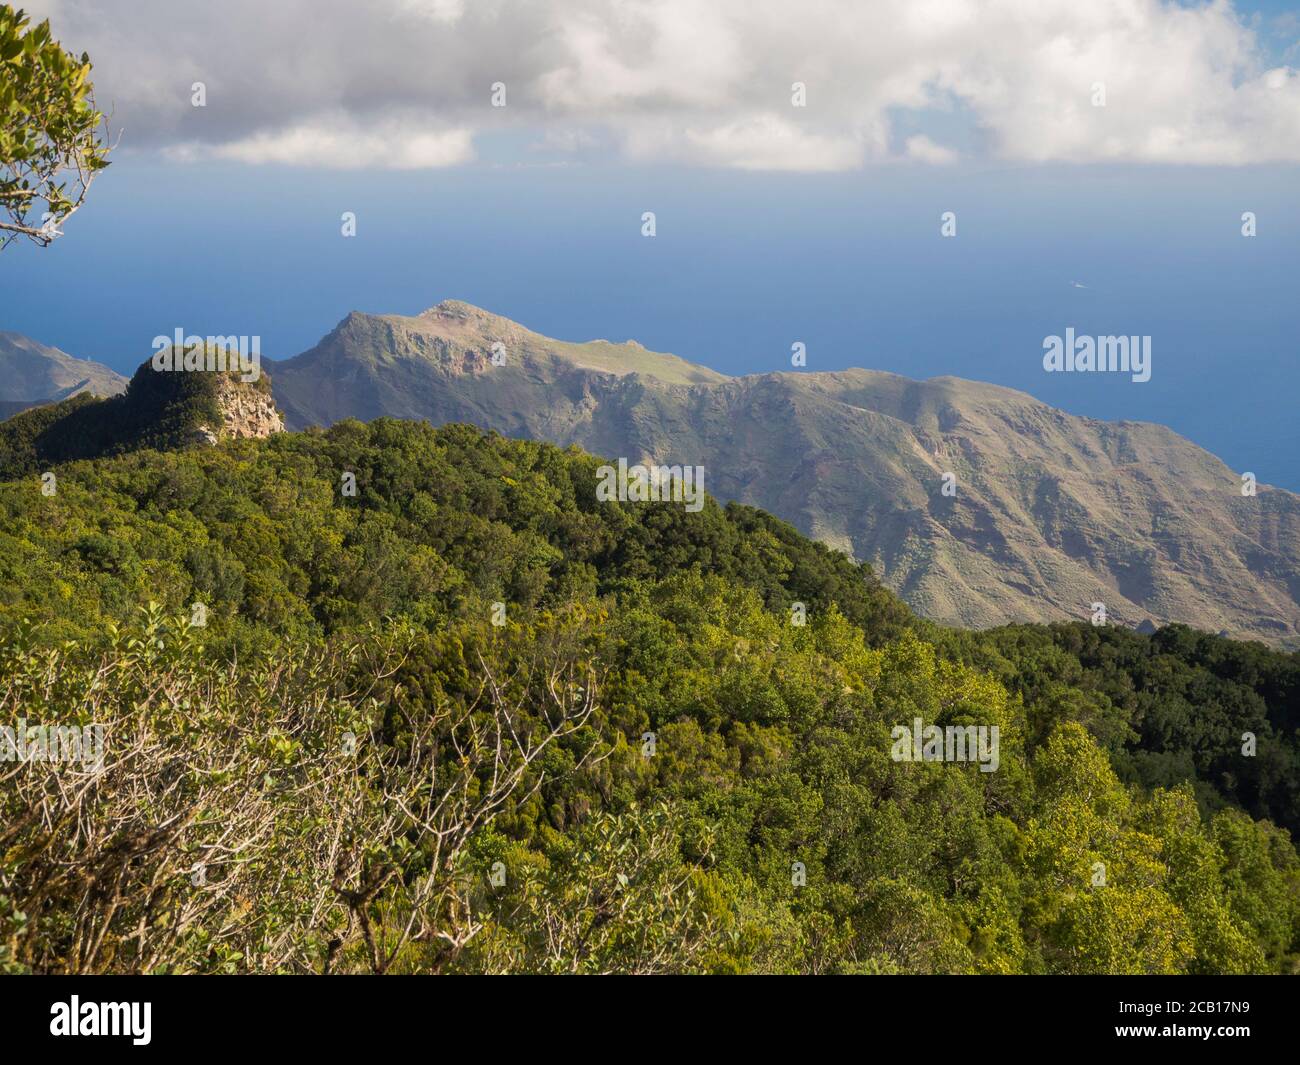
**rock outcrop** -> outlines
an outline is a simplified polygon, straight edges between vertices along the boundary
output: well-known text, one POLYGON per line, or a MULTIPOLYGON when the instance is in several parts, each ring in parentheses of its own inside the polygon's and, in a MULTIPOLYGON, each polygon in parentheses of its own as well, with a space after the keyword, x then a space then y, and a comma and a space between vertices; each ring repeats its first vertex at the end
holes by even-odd
POLYGON ((218 377, 216 396, 221 414, 221 423, 217 428, 201 424, 197 431, 201 442, 214 445, 220 439, 264 438, 285 430, 284 420, 276 407, 270 391, 256 388, 230 375, 223 374, 218 377))

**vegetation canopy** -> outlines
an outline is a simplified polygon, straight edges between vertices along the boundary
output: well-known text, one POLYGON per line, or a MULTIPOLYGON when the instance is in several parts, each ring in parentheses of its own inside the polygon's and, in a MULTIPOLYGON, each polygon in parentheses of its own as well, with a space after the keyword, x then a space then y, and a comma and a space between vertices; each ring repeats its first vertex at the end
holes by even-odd
POLYGON ((44 247, 61 235, 61 225, 82 206, 94 177, 108 165, 109 144, 106 139, 106 118, 95 108, 89 55, 73 56, 52 37, 48 20, 33 27, 23 11, 0 3, 0 209, 0 250, 23 235, 44 247))
POLYGON ((104 763, 0 760, 0 967, 17 972, 457 972, 1158 973, 1293 971, 1300 946, 1300 863, 1288 828, 1295 830, 1297 656, 1172 627, 1150 636, 1074 624, 959 633, 919 621, 863 567, 749 507, 596 502, 597 457, 471 429, 385 420, 173 451, 142 447, 53 466, 59 490, 46 496, 33 469, 0 484, 0 723, 103 725, 104 763), (891 731, 919 719, 941 727, 998 726, 999 765, 894 759, 891 731), (1256 755, 1241 755, 1244 731, 1256 735, 1256 755))

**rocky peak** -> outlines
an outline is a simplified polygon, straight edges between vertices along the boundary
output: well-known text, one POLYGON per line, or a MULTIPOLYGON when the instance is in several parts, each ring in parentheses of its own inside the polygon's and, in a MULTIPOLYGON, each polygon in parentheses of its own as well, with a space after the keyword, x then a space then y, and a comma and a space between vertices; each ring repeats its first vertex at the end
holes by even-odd
POLYGON ((424 311, 419 317, 436 317, 448 319, 457 319, 469 322, 488 322, 497 320, 498 316, 464 301, 452 299, 447 299, 424 311))
POLYGON ((424 311, 414 319, 407 319, 418 332, 432 331, 450 338, 459 338, 467 342, 474 340, 494 340, 517 341, 534 336, 530 331, 513 321, 460 300, 448 299, 424 311))

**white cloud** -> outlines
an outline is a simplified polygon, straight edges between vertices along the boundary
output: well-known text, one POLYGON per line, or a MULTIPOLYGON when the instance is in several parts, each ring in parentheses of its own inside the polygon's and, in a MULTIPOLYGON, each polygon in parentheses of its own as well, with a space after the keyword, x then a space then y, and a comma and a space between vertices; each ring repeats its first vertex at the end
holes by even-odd
POLYGON ((772 114, 762 114, 720 126, 677 126, 665 123, 652 126, 637 124, 628 134, 625 141, 626 154, 633 160, 684 162, 708 166, 722 166, 753 170, 820 171, 847 170, 861 165, 864 154, 862 143, 855 137, 833 137, 807 133, 792 123, 772 114))
POLYGON ((953 163, 958 157, 958 153, 952 149, 939 144, 922 134, 917 134, 908 138, 905 142, 905 154, 908 159, 919 162, 938 165, 953 163))
POLYGON ((1224 164, 1300 161, 1300 80, 1294 70, 1266 63, 1251 30, 1227 0, 1186 5, 1154 0, 715 0, 304 0, 26 0, 35 14, 50 14, 57 34, 70 48, 91 52, 101 104, 112 100, 129 147, 170 147, 172 154, 319 165, 438 166, 469 160, 475 133, 513 128, 540 134, 531 144, 599 143, 634 159, 754 169, 839 170, 894 159, 935 164, 950 162, 953 124, 967 123, 991 155, 1017 161, 1224 164), (208 107, 190 108, 190 84, 207 84, 208 107), (507 84, 509 107, 490 107, 490 86, 507 84), (791 83, 807 84, 807 107, 791 107, 791 83), (1105 107, 1092 105, 1097 83, 1105 85, 1105 107), (950 111, 936 130, 932 113, 950 111))
POLYGON ((465 163, 475 158, 469 129, 433 130, 421 128, 417 122, 389 120, 372 127, 363 125, 343 114, 332 118, 318 119, 278 131, 260 131, 245 138, 208 145, 192 142, 165 149, 172 158, 182 162, 205 158, 230 159, 249 164, 276 164, 335 169, 381 169, 402 170, 436 168, 465 163))

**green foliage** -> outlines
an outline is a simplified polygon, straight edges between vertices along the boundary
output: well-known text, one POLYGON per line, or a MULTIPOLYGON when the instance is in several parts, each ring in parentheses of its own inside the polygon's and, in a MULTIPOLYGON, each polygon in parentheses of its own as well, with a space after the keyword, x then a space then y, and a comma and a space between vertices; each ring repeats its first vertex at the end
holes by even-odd
POLYGON ((1148 636, 1120 628, 1079 623, 1047 626, 1016 625, 983 633, 943 633, 943 644, 964 660, 988 670, 1024 700, 1030 719, 1031 742, 1037 742, 1062 720, 1082 721, 1110 752, 1120 779, 1150 788, 1192 784, 1205 815, 1229 805, 1241 807, 1257 818, 1269 818, 1300 836, 1300 653, 1275 651, 1259 643, 1242 643, 1174 624, 1148 636), (1242 754, 1249 737, 1253 737, 1255 754, 1242 754))
POLYGON ((103 116, 95 108, 89 76, 92 67, 88 56, 73 57, 53 38, 48 20, 32 28, 24 12, 0 3, 0 207, 10 221, 0 221, 0 248, 23 234, 44 245, 58 235, 58 226, 81 205, 94 175, 107 166, 108 147, 98 138, 103 116))
POLYGON ((1293 971, 1300 949, 1300 859, 1287 832, 1234 807, 1215 743, 1248 721, 1272 738, 1288 727, 1292 659, 1175 630, 1150 638, 1065 626, 950 634, 916 621, 861 568, 751 509, 597 503, 594 457, 476 431, 384 420, 195 450, 142 451, 58 466, 58 494, 44 497, 34 476, 0 485, 0 717, 107 722, 117 762, 88 789, 69 788, 68 766, 0 765, 0 964, 21 971, 1144 973, 1293 971), (999 764, 894 760, 891 730, 919 719, 938 726, 999 728, 999 764), (213 845, 230 847, 215 894, 190 883, 189 870, 213 845), (1144 781, 1133 771, 1145 754, 1182 757, 1189 779, 1144 781), (209 606, 206 629, 166 620, 197 600, 209 606), (1212 715, 1201 723, 1178 702, 1194 699, 1212 715), (339 493, 341 472, 356 474, 357 496, 339 493), (506 604, 506 624, 490 623, 492 603, 506 604), (807 604, 807 624, 795 624, 792 603, 807 604))
POLYGON ((676 808, 662 805, 643 809, 635 805, 618 814, 599 813, 564 834, 550 834, 541 852, 514 847, 498 836, 480 840, 473 860, 477 869, 490 869, 498 860, 503 882, 485 887, 481 900, 486 926, 456 967, 462 972, 611 973, 657 974, 701 971, 722 942, 722 930, 735 924, 722 880, 716 872, 703 870, 682 856, 684 849, 697 860, 708 853, 707 838, 686 838, 695 829, 676 808))
MULTIPOLYGON (((153 598, 176 610, 202 599, 219 630, 252 642, 269 634, 324 634, 402 614, 421 623, 446 613, 483 615, 494 600, 526 612, 578 597, 632 591, 637 582, 695 568, 759 590, 768 607, 782 612, 798 600, 815 612, 835 604, 879 642, 912 624, 907 609, 877 584, 869 569, 799 537, 792 528, 754 510, 708 502, 703 511, 602 502, 595 499, 597 460, 578 451, 487 435, 463 425, 440 428, 382 419, 368 425, 347 421, 330 429, 189 452, 138 451, 131 456, 59 466, 57 495, 41 496, 37 476, 58 448, 74 448, 93 436, 93 426, 63 433, 65 418, 46 427, 50 408, 40 408, 0 424, 0 446, 21 479, 0 484, 0 542, 4 542, 0 615, 57 621, 65 634, 94 632, 107 620, 125 621, 140 603, 153 598), (130 546, 133 560, 116 569, 100 568, 77 547, 95 532, 130 546), (356 474, 357 497, 340 495, 343 472, 356 474), (35 439, 40 457, 15 458, 35 439)), ((71 401, 77 413, 122 410, 110 451, 143 446, 141 430, 162 408, 168 439, 180 438, 203 416, 205 392, 165 393, 165 402, 153 402, 160 377, 167 387, 199 388, 214 375, 154 372, 143 366, 120 401, 71 401)))

